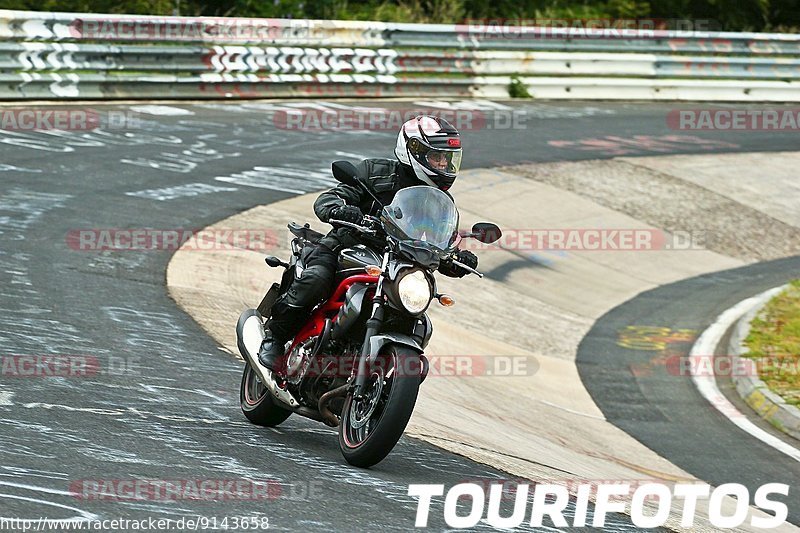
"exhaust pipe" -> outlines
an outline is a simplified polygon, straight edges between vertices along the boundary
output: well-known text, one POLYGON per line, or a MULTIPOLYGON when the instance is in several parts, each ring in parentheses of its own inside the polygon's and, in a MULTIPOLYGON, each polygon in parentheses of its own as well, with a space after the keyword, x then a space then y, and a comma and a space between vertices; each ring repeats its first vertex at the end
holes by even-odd
POLYGON ((348 390, 350 386, 349 382, 337 388, 327 392, 320 397, 318 404, 318 408, 325 424, 331 427, 338 427, 339 423, 339 419, 328 407, 329 403, 336 397, 346 396, 348 390))
POLYGON ((282 404, 289 407, 293 411, 304 416, 310 416, 304 411, 311 411, 306 408, 303 408, 290 392, 279 387, 272 371, 261 364, 258 359, 258 354, 262 341, 265 336, 262 316, 256 309, 247 309, 240 316, 236 327, 238 348, 242 356, 251 366, 261 381, 270 392, 272 396, 282 404))

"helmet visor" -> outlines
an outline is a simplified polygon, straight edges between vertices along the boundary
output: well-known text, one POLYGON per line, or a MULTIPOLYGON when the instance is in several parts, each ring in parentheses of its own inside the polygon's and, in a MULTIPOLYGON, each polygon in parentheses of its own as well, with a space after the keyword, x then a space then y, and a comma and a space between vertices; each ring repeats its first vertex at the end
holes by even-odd
POLYGON ((430 146, 416 138, 412 138, 409 143, 409 152, 418 162, 428 169, 439 175, 451 177, 455 177, 458 173, 460 169, 462 157, 462 153, 461 148, 451 149, 447 149, 437 148, 430 146))
POLYGON ((432 149, 427 152, 425 156, 428 167, 435 171, 454 175, 458 173, 461 163, 462 153, 460 149, 456 151, 432 149))

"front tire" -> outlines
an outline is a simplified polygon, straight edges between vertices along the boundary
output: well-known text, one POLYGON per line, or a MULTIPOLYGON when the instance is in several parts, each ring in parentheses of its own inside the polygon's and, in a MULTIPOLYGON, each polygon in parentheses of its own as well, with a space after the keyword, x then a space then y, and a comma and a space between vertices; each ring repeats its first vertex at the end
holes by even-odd
POLYGON ((246 362, 240 387, 240 406, 243 413, 250 422, 256 425, 268 427, 278 426, 290 416, 292 412, 275 404, 271 397, 267 388, 260 382, 256 373, 252 368, 249 362, 246 362))
POLYGON ((348 463, 357 467, 368 468, 383 460, 394 447, 402 435, 413 412, 420 384, 420 358, 419 353, 399 345, 388 345, 383 348, 370 372, 367 383, 367 400, 356 401, 350 393, 344 403, 339 430, 339 443, 341 452, 348 463))

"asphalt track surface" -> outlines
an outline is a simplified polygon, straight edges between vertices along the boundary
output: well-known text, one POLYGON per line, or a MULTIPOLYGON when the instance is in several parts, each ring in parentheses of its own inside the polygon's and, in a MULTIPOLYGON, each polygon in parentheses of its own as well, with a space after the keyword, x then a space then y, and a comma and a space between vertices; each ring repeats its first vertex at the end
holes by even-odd
MULTIPOLYGON (((274 430, 249 425, 239 411, 237 395, 242 364, 223 351, 166 295, 164 278, 171 251, 79 251, 69 244, 70 232, 77 229, 197 229, 248 208, 331 186, 327 170, 332 159, 390 156, 395 132, 283 130, 275 127, 268 104, 174 104, 193 114, 181 116, 140 115, 134 129, 61 132, 1 131, 0 140, 0 355, 7 356, 70 355, 97 358, 100 371, 87 377, 16 377, 5 371, 0 380, 0 516, 15 518, 98 518, 269 517, 271 530, 407 530, 413 526, 417 502, 406 494, 408 483, 443 483, 448 487, 465 480, 502 479, 505 474, 406 437, 383 463, 368 471, 347 467, 337 449, 334 431, 296 416, 274 430), (182 499, 132 501, 77 497, 70 491, 100 481, 246 479, 272 482, 281 489, 274 499, 210 501, 182 499)), ((591 159, 620 155, 797 149, 790 134, 677 132, 665 125, 671 105, 589 104, 537 104, 514 104, 514 111, 525 110, 525 129, 481 128, 464 132, 465 168, 533 161, 591 159)), ((434 500, 429 521, 434 529, 445 529, 441 500, 434 500)), ((607 522, 607 530, 630 530, 628 518, 617 515, 607 522)), ((127 111, 127 104, 94 109, 127 111)), ((683 439, 686 429, 669 438, 683 439)))
MULTIPOLYGON (((745 484, 752 497, 758 487, 767 483, 784 483, 790 486, 788 497, 772 497, 788 504, 790 522, 800 525, 800 463, 763 443, 734 425, 699 393, 688 374, 681 372, 676 358, 687 356, 692 346, 694 335, 667 344, 664 350, 640 349, 648 347, 645 341, 636 350, 637 342, 625 342, 624 337, 629 325, 666 329, 662 332, 652 332, 653 337, 669 338, 672 332, 692 329, 699 335, 721 312, 754 295, 787 282, 800 272, 800 256, 757 264, 680 281, 645 292, 617 307, 598 319, 579 347, 577 362, 582 381, 609 421, 678 466, 715 486, 727 483, 745 484)), ((718 379, 721 388, 742 413, 749 413, 730 381, 718 379)), ((760 420, 760 427, 796 446, 797 442, 760 420)), ((725 338, 716 355, 727 354, 725 338)))

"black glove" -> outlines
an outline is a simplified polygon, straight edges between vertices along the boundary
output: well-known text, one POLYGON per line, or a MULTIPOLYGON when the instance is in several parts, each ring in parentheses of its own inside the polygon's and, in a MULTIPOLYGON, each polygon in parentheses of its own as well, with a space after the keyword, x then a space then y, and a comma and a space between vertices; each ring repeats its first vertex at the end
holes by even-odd
POLYGON ((456 260, 470 267, 471 268, 476 269, 478 265, 478 259, 476 255, 471 252, 467 250, 459 250, 456 256, 456 260))
POLYGON ((330 219, 340 220, 357 224, 361 222, 363 214, 357 206, 345 205, 334 209, 331 213, 330 219))
MULTIPOLYGON (((446 261, 441 264, 439 270, 441 273, 449 277, 461 278, 470 273, 470 272, 461 267, 456 265, 451 261, 446 261)), ((465 250, 459 250, 455 257, 456 260, 472 268, 477 268, 478 263, 478 259, 472 252, 465 250)))

